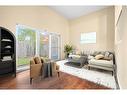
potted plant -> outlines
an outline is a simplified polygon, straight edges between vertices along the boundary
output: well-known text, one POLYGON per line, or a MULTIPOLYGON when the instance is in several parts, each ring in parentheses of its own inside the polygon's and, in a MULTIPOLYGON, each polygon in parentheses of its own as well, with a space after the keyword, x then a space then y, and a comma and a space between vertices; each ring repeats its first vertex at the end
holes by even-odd
POLYGON ((64 48, 65 58, 68 58, 69 54, 73 51, 73 47, 71 45, 67 44, 64 46, 64 48))

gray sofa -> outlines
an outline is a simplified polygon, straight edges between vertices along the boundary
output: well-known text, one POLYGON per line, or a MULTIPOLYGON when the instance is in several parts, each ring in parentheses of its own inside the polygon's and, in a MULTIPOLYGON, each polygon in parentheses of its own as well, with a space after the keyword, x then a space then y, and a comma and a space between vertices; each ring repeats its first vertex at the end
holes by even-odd
POLYGON ((88 67, 90 70, 90 67, 94 67, 95 68, 107 70, 112 72, 112 76, 114 73, 114 65, 115 67, 114 63, 115 65, 114 60, 114 54, 112 52, 106 51, 104 52, 95 52, 91 55, 89 55, 88 60, 88 64, 89 62, 88 67), (102 59, 96 59, 96 55, 99 55, 100 54, 104 56, 104 58, 102 59), (103 59, 106 58, 108 59, 106 60, 107 59, 103 59))

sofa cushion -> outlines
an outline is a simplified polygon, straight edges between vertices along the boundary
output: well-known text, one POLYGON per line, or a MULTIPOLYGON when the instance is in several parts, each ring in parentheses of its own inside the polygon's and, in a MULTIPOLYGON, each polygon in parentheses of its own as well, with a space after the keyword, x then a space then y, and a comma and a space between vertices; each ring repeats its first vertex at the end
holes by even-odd
POLYGON ((95 59, 98 60, 104 58, 104 55, 100 54, 99 54, 95 56, 95 59))
POLYGON ((91 59, 90 61, 89 59, 89 64, 94 65, 103 66, 107 67, 111 67, 112 69, 113 65, 113 61, 111 60, 112 61, 102 60, 91 59))

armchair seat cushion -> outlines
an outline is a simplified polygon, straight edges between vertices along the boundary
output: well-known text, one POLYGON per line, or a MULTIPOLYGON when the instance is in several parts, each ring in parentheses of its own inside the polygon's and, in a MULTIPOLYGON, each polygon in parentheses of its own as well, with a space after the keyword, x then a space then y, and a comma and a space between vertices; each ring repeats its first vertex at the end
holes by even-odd
POLYGON ((89 59, 89 64, 92 65, 102 66, 112 68, 113 66, 113 61, 111 60, 112 61, 102 60, 91 59, 90 61, 89 59))

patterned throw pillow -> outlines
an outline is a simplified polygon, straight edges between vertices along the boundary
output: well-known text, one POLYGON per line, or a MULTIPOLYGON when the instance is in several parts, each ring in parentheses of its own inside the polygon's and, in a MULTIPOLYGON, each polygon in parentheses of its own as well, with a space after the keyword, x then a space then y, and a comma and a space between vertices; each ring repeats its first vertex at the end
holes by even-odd
POLYGON ((104 58, 104 60, 111 61, 109 60, 113 60, 113 54, 112 54, 108 52, 106 52, 104 58))
POLYGON ((109 57, 109 55, 110 53, 106 51, 105 53, 105 57, 109 57))
POLYGON ((110 54, 109 57, 112 61, 113 59, 113 54, 110 54))

